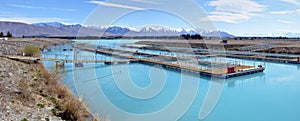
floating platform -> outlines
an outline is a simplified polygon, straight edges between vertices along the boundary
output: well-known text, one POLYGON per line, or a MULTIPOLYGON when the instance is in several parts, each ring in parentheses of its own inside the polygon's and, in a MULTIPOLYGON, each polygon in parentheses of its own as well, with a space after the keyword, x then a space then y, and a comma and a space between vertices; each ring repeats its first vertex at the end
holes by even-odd
POLYGON ((263 61, 272 62, 279 63, 296 64, 300 64, 299 56, 298 58, 296 57, 289 57, 273 56, 267 56, 251 55, 245 55, 229 54, 220 54, 216 56, 223 57, 228 57, 232 58, 245 59, 250 60, 263 61))
MULTIPOLYGON (((160 65, 165 68, 168 68, 179 71, 184 71, 192 73, 196 73, 202 75, 211 77, 224 78, 226 79, 229 78, 246 75, 255 73, 262 72, 266 69, 265 68, 261 66, 260 67, 241 65, 237 65, 232 68, 233 69, 229 71, 229 69, 227 68, 223 68, 211 70, 204 70, 197 68, 183 65, 179 64, 176 64, 168 62, 164 62, 160 60, 155 60, 148 58, 141 58, 135 57, 132 55, 121 54, 125 52, 125 50, 121 51, 121 53, 116 53, 119 51, 111 48, 107 49, 105 48, 103 49, 99 48, 95 50, 95 49, 86 48, 82 47, 77 47, 80 49, 87 51, 96 52, 101 53, 106 55, 117 56, 119 57, 137 61, 141 63, 152 65, 160 65)), ((156 54, 153 54, 154 55, 152 57, 158 58, 161 56, 157 56, 156 54)), ((161 57, 163 58, 174 58, 171 56, 169 57, 161 57)), ((152 55, 152 54, 149 53, 146 54, 148 55, 152 55)), ((129 53, 133 53, 135 52, 131 52, 129 53)), ((146 55, 145 53, 142 54, 144 54, 146 55)))

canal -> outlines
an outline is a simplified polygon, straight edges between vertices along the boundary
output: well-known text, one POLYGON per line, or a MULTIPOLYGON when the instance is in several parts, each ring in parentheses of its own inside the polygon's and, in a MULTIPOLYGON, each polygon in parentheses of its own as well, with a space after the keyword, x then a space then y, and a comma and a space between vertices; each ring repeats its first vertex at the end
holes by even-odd
MULTIPOLYGON (((297 103, 300 102, 300 65, 265 62, 259 61, 218 57, 216 58, 205 58, 202 60, 221 60, 225 62, 238 62, 243 64, 252 65, 263 64, 266 68, 265 72, 227 79, 215 79, 187 73, 165 69, 159 66, 153 66, 137 63, 130 63, 115 65, 106 65, 103 63, 84 63, 84 67, 74 67, 74 63, 65 63, 65 68, 59 70, 64 76, 63 82, 78 96, 84 101, 92 112, 100 116, 105 116, 113 121, 136 120, 167 120, 196 121, 200 120, 207 121, 281 121, 285 120, 292 121, 296 121, 300 120, 300 105, 297 103), (200 113, 206 105, 207 100, 211 101, 212 109, 208 109, 207 117, 200 117, 200 113), (206 98, 213 97, 210 99, 206 98)), ((63 45, 50 48, 52 50, 43 52, 43 56, 66 55, 73 55, 74 51, 65 51, 62 49, 72 47, 68 45, 63 45)), ((99 41, 91 41, 87 40, 83 42, 89 42, 96 45, 103 45, 111 47, 118 47, 122 44, 136 42, 131 40, 121 42, 116 40, 99 41)), ((96 54, 91 52, 81 51, 75 54, 107 59, 117 59, 106 55, 96 54)), ((56 71, 54 62, 44 60, 44 64, 49 71, 56 71)), ((160 52, 153 51, 155 54, 160 52)), ((148 49, 147 52, 152 52, 148 49)), ((71 60, 74 57, 70 56, 71 60)))

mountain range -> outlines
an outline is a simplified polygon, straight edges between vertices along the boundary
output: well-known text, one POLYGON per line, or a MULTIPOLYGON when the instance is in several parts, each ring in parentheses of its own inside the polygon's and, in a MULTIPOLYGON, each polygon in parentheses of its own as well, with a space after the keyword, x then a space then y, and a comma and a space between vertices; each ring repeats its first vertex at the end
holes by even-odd
MULTIPOLYGON (((30 24, 15 22, 8 22, 0 21, 0 31, 5 33, 9 31, 16 37, 29 36, 43 36, 47 37, 56 36, 178 36, 182 34, 199 34, 206 37, 214 37, 231 38, 235 37, 235 36, 223 31, 199 30, 180 28, 172 28, 164 26, 155 26, 133 27, 109 26, 85 26, 78 24, 72 25, 68 25, 57 22, 40 23, 30 24)), ((300 37, 300 33, 257 33, 253 34, 244 34, 239 37, 300 37)))
POLYGON ((56 22, 40 23, 30 24, 15 22, 0 22, 0 31, 6 32, 9 31, 16 37, 27 36, 44 36, 48 37, 55 36, 119 36, 123 35, 128 36, 178 36, 182 34, 199 34, 203 36, 210 37, 216 37, 220 36, 225 38, 226 37, 235 37, 227 32, 217 31, 211 31, 205 30, 197 31, 193 29, 176 28, 172 28, 163 26, 155 26, 133 27, 110 26, 83 26, 79 24, 73 25, 68 25, 56 22))

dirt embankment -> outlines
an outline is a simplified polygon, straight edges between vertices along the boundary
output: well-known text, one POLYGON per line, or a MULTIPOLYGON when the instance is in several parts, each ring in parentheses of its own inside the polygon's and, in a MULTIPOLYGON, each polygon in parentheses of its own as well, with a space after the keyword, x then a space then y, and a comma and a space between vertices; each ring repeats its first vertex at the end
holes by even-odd
MULTIPOLYGON (((29 64, 12 60, 0 56, 0 120, 12 120, 17 121, 24 120, 22 121, 33 120, 43 120, 47 121, 49 120, 53 121, 60 120, 95 120, 94 116, 89 113, 84 103, 71 93, 69 89, 61 83, 61 78, 60 74, 52 73, 47 72, 43 65, 41 63, 33 64, 29 64)), ((11 42, 7 42, 2 41, 0 45, 8 47, 0 50, 0 55, 4 54, 7 55, 12 55, 16 54, 18 49, 10 49, 13 48, 22 47, 24 41, 19 42, 15 41, 11 42)), ((36 43, 43 43, 45 42, 36 41, 32 42, 30 41, 26 41, 27 44, 33 44, 36 46, 40 46, 36 43)))
POLYGON ((45 90, 40 85, 42 77, 40 72, 39 74, 37 70, 37 65, 32 65, 30 66, 26 64, 9 60, 4 58, 0 58, 0 69, 1 67, 0 74, 0 112, 1 110, 0 117, 1 120, 12 120, 16 121, 25 120, 60 120, 62 119, 54 115, 50 110, 55 109, 55 104, 51 101, 46 96, 42 94, 45 90))
POLYGON ((277 53, 292 54, 300 54, 300 47, 273 47, 273 48, 261 50, 257 51, 258 52, 262 52, 273 53, 277 53))

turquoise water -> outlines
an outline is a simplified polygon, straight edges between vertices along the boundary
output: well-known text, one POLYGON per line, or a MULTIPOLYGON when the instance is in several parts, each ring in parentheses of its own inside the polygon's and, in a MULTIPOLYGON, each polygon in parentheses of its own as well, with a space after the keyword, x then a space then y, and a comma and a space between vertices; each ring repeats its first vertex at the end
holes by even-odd
MULTIPOLYGON (((64 83, 70 87, 73 92, 86 102, 91 111, 99 115, 104 115, 113 120, 119 121, 120 120, 170 120, 193 121, 201 120, 206 121, 300 121, 300 89, 300 65, 294 65, 264 62, 237 59, 227 58, 207 58, 204 60, 216 60, 220 59, 226 62, 238 61, 243 64, 254 65, 261 64, 265 66, 266 70, 262 73, 260 73, 222 80, 213 80, 210 78, 197 75, 192 75, 159 67, 136 63, 115 65, 112 66, 101 63, 84 63, 84 68, 75 68, 72 63, 66 63, 65 69, 61 70, 65 75, 64 83), (199 113, 209 90, 211 89, 212 85, 219 85, 223 88, 220 98, 216 98, 217 102, 215 106, 208 116, 203 119, 199 119, 199 113), (149 117, 143 117, 143 114, 150 115, 149 117), (184 97, 179 97, 182 92, 184 97), (186 89, 184 85, 188 85, 186 89), (111 105, 113 108, 109 109, 111 105), (110 102, 109 104, 104 101, 110 102), (157 117, 151 117, 153 115, 157 117)), ((50 52, 44 52, 44 55, 49 54, 73 54, 72 51, 61 52, 61 49, 54 49, 50 52)), ((103 41, 102 45, 118 46, 118 41, 103 41)), ((54 69, 54 62, 44 62, 48 69, 54 69)), ((83 55, 95 55, 94 53, 86 52, 79 52, 83 55)), ((98 54, 97 57, 109 57, 98 54)))

